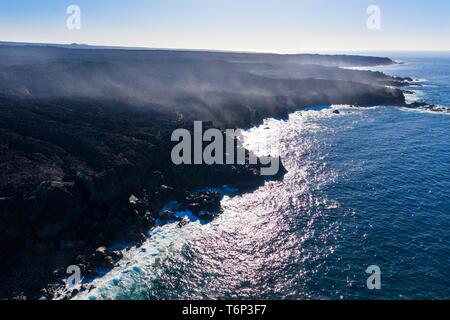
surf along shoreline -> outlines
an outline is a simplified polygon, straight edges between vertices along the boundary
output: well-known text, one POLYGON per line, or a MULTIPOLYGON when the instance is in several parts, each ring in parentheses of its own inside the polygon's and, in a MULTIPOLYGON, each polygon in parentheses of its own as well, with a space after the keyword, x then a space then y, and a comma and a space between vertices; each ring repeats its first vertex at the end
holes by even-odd
MULTIPOLYGON (((153 113, 143 119, 155 123, 156 134, 142 137, 152 141, 151 146, 131 140, 134 144, 122 147, 136 160, 132 163, 119 158, 109 162, 106 170, 92 170, 93 165, 87 170, 83 163, 76 163, 61 180, 38 176, 37 188, 30 191, 17 192, 17 196, 1 198, 0 206, 8 218, 5 228, 9 234, 3 243, 8 254, 3 275, 1 297, 21 299, 53 298, 54 291, 61 286, 61 280, 67 276, 66 269, 70 264, 79 266, 84 277, 95 276, 97 269, 112 269, 121 257, 120 252, 107 249, 120 241, 138 245, 147 239, 145 233, 154 226, 156 220, 162 218, 161 211, 166 203, 171 200, 179 201, 186 208, 194 209, 199 215, 202 211, 220 211, 220 199, 215 192, 193 193, 196 188, 223 185, 230 185, 244 191, 259 187, 266 180, 259 175, 259 165, 234 166, 174 166, 170 160, 170 151, 174 145, 170 142, 170 133, 177 128, 191 128, 192 124, 186 115, 181 119, 153 113), (29 214, 25 220, 21 216, 23 211, 29 214)), ((45 158, 40 163, 56 161, 63 152, 47 144, 55 144, 64 149, 78 149, 71 152, 81 153, 87 161, 103 155, 93 154, 79 145, 78 137, 84 138, 84 128, 68 128, 75 131, 73 138, 62 135, 63 142, 39 132, 40 142, 23 136, 35 136, 33 120, 41 113, 52 118, 38 119, 39 125, 49 128, 49 134, 63 134, 59 131, 51 132, 55 121, 58 126, 81 116, 92 124, 87 131, 94 143, 98 139, 122 146, 130 141, 107 134, 110 129, 96 123, 104 119, 98 114, 84 115, 86 105, 105 111, 112 105, 122 105, 122 102, 93 99, 53 98, 46 97, 34 98, 9 95, 1 97, 1 104, 7 115, 10 110, 17 116, 23 115, 24 123, 20 132, 15 126, 2 123, 9 145, 8 149, 19 150, 23 153, 44 154, 45 158)), ((338 90, 330 96, 308 98, 304 100, 290 101, 280 97, 276 108, 264 109, 248 114, 247 108, 236 106, 244 116, 234 123, 226 122, 231 127, 249 127, 261 124, 263 119, 273 117, 284 117, 311 105, 346 104, 363 107, 383 105, 417 108, 426 106, 421 104, 407 104, 401 90, 350 82, 332 82, 311 79, 301 81, 317 87, 331 88, 338 84, 338 90), (339 86, 345 87, 349 85, 359 87, 358 97, 346 94, 340 95, 339 86)), ((142 124, 128 119, 147 115, 146 111, 118 107, 117 114, 107 116, 114 123, 123 125, 123 130, 136 129, 142 124)), ((413 80, 388 77, 387 83, 401 87, 413 80)), ((208 122, 209 126, 224 129, 224 124, 217 126, 215 122, 208 122)), ((167 221, 173 218, 170 212, 164 212, 167 221)), ((29 174, 34 175, 35 168, 29 167, 29 174)), ((282 85, 288 87, 293 84, 280 81, 282 85)), ((75 295, 77 291, 71 291, 66 298, 75 295)), ((90 290, 87 284, 81 290, 90 290)))

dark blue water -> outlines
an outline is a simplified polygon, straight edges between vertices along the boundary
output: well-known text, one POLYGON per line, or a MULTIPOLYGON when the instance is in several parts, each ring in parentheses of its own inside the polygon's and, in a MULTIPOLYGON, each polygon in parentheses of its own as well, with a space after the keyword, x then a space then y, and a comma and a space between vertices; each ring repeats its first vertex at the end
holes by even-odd
MULTIPOLYGON (((224 214, 208 225, 193 221, 183 228, 167 225, 155 229, 143 247, 127 251, 120 267, 95 282, 97 289, 79 298, 102 299, 175 299, 188 298, 207 299, 438 299, 450 298, 450 115, 413 111, 386 106, 364 109, 340 106, 294 113, 288 120, 267 120, 265 124, 246 133, 247 145, 255 150, 270 148, 281 155, 288 172, 282 181, 269 182, 254 192, 238 195, 231 193, 223 199, 224 214), (366 267, 377 264, 381 270, 381 290, 370 291, 366 286, 366 267), (333 113, 334 108, 341 110, 339 115, 333 113)), ((426 80, 420 89, 420 98, 436 104, 450 106, 450 56, 429 56, 420 58, 409 55, 395 58, 405 61, 405 65, 381 68, 384 72, 426 80)))
POLYGON ((392 75, 403 77, 410 77, 421 80, 419 83, 422 87, 413 86, 408 88, 417 92, 417 97, 419 101, 425 101, 431 104, 450 106, 450 52, 445 53, 411 53, 407 54, 389 53, 384 54, 395 60, 403 62, 403 65, 395 66, 388 66, 376 68, 371 68, 371 70, 377 70, 392 75))

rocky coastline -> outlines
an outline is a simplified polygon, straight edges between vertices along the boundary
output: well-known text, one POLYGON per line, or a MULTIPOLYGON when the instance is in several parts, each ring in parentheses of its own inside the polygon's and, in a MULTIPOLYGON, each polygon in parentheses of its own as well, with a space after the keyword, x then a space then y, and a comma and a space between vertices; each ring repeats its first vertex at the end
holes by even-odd
MULTIPOLYGON (((285 116, 310 105, 345 104, 360 106, 388 105, 412 108, 428 108, 421 104, 406 104, 402 90, 388 86, 403 87, 413 79, 394 78, 378 73, 339 69, 339 65, 352 65, 352 58, 325 56, 322 62, 324 66, 313 66, 308 63, 320 61, 320 57, 308 55, 296 57, 301 61, 294 65, 295 73, 291 74, 295 57, 246 55, 174 53, 175 57, 147 56, 145 52, 86 52, 57 48, 58 55, 71 57, 65 65, 58 59, 42 61, 43 47, 30 53, 30 48, 15 49, 31 55, 37 62, 25 64, 15 61, 8 49, 0 48, 0 56, 5 56, 0 65, 0 135, 0 212, 3 230, 0 236, 0 250, 3 256, 0 266, 0 299, 51 299, 59 281, 65 277, 67 265, 79 265, 84 276, 94 275, 97 268, 113 268, 121 254, 109 248, 120 241, 137 245, 146 239, 145 233, 154 226, 156 220, 174 220, 173 212, 161 210, 168 201, 175 200, 202 219, 212 219, 208 212, 220 211, 220 196, 212 191, 194 193, 197 188, 230 185, 244 190, 258 187, 266 180, 260 175, 261 165, 174 166, 170 160, 171 134, 177 128, 190 128, 193 120, 203 120, 220 129, 250 127, 261 123, 264 118, 285 116), (144 79, 140 69, 143 64, 152 76, 144 79), (130 82, 133 90, 127 87, 130 82)), ((358 57, 354 60, 363 65, 370 65, 370 60, 358 57)), ((385 59, 374 59, 373 63, 394 63, 385 59)))

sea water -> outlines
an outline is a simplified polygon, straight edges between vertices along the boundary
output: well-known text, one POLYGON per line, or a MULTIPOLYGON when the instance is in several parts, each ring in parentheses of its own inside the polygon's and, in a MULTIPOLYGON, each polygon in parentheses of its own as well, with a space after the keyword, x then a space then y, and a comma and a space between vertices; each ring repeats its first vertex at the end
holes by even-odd
MULTIPOLYGON (((255 191, 242 193, 229 187, 222 188, 224 213, 210 223, 198 220, 188 213, 177 213, 191 221, 181 229, 175 224, 162 224, 149 233, 149 240, 141 247, 124 250, 124 258, 118 267, 94 281, 95 289, 75 297, 81 299, 437 299, 450 298, 450 115, 385 106, 369 108, 353 108, 349 106, 323 106, 291 114, 288 119, 267 119, 263 125, 246 131, 246 146, 258 152, 270 148, 281 157, 288 172, 282 180, 267 182, 255 191), (381 269, 381 290, 368 290, 366 269, 374 264, 381 269)), ((414 77, 420 85, 407 88, 416 92, 408 98, 450 107, 450 54, 397 55, 392 58, 405 62, 401 65, 376 68, 389 74, 414 77)))

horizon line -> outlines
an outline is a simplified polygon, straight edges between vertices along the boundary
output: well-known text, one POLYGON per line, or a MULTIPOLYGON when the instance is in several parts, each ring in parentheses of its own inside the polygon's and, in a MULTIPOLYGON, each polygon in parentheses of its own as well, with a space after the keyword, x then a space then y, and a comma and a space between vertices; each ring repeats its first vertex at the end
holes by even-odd
POLYGON ((90 49, 132 50, 139 50, 172 51, 188 51, 211 52, 240 53, 250 53, 273 54, 304 54, 327 53, 333 53, 337 54, 340 52, 345 53, 384 52, 407 52, 414 53, 412 52, 445 53, 450 53, 450 49, 350 49, 346 50, 326 49, 318 49, 286 50, 258 50, 224 49, 192 48, 162 47, 130 46, 113 45, 103 44, 73 43, 34 42, 6 40, 0 40, 0 45, 21 46, 38 46, 61 47, 69 49, 73 46, 73 49, 90 49))

